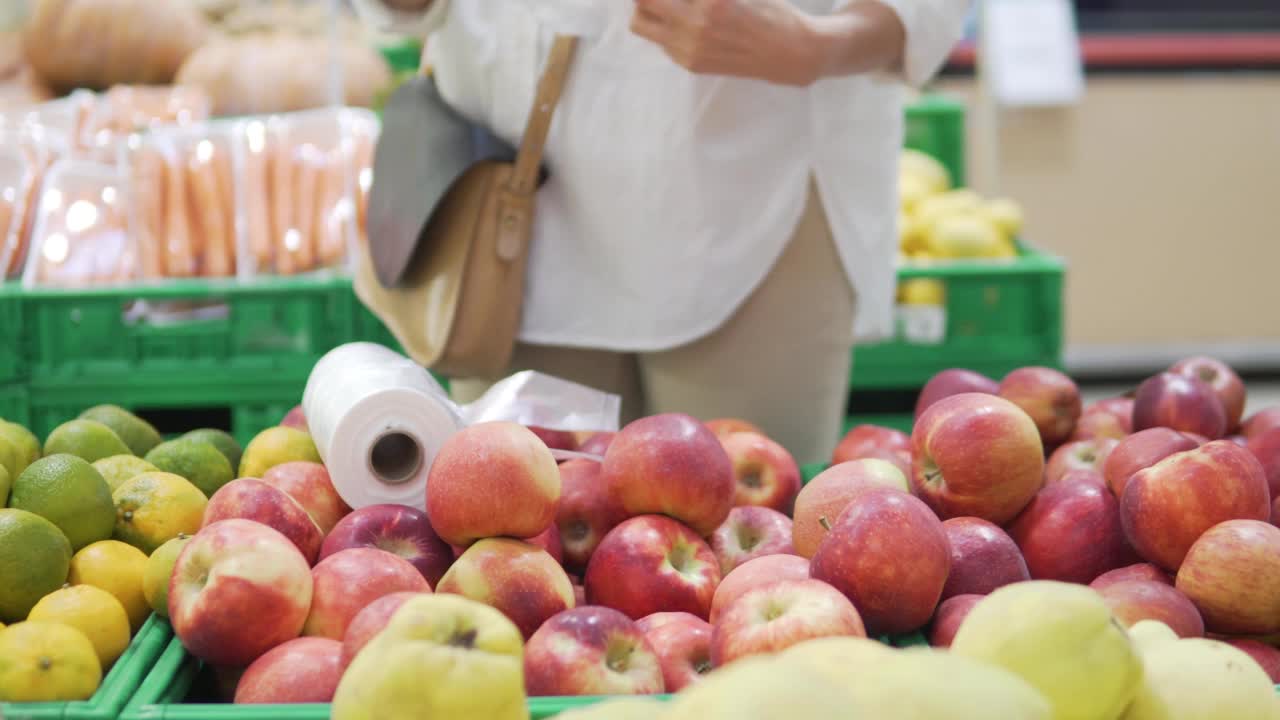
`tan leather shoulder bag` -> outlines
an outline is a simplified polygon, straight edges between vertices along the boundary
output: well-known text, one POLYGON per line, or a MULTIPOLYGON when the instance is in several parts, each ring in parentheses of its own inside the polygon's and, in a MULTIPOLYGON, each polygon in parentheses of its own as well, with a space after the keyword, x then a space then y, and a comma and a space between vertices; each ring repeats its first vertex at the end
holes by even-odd
POLYGON ((452 377, 496 377, 508 369, 520 324, 528 252, 545 143, 575 47, 575 37, 557 37, 540 79, 520 147, 515 151, 454 111, 442 100, 428 72, 407 82, 391 97, 383 114, 383 128, 375 154, 368 217, 368 244, 362 251, 354 282, 357 297, 385 324, 410 357, 431 370, 452 377))

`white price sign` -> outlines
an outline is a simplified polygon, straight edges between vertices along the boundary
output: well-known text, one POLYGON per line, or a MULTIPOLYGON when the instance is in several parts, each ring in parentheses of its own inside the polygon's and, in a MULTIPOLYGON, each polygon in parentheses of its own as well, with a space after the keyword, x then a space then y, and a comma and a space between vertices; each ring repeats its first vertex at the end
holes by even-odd
POLYGON ((912 344, 929 345, 941 344, 946 338, 946 308, 942 306, 928 305, 900 305, 897 309, 900 335, 904 341, 912 344))
POLYGON ((982 0, 982 61, 990 78, 990 86, 997 101, 1006 106, 1052 106, 1073 104, 1079 101, 1084 91, 1085 79, 1073 4, 1068 0, 982 0))

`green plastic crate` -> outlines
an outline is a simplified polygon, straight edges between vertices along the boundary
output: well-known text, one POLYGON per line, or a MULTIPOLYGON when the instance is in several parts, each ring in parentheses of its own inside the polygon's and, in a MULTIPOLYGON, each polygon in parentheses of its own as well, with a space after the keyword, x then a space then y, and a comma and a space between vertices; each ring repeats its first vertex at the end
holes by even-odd
POLYGON ((399 42, 381 46, 379 50, 394 74, 416 71, 419 67, 423 45, 419 40, 411 39, 406 39, 399 42))
POLYGON ((251 373, 265 374, 312 365, 321 354, 353 337, 350 278, 328 276, 265 279, 249 282, 188 280, 152 285, 74 289, 43 288, 26 290, 9 283, 0 293, 0 332, 25 341, 0 350, 0 369, 17 365, 26 369, 26 378, 76 380, 88 377, 145 377, 147 381, 182 380, 198 374, 212 382, 231 381, 251 373), (133 318, 127 313, 139 300, 155 306, 177 303, 213 304, 212 316, 168 322, 133 318))
POLYGON ((115 720, 139 688, 157 660, 169 645, 173 636, 170 625, 153 614, 135 636, 129 646, 108 672, 94 695, 87 701, 39 703, 0 703, 0 718, 7 720, 115 720))
POLYGON ((965 106, 960 100, 943 94, 931 93, 922 96, 914 102, 908 104, 905 109, 904 146, 927 153, 940 161, 949 171, 954 185, 963 186, 967 184, 965 106))
POLYGON ((851 375, 851 389, 913 389, 922 387, 936 372, 953 367, 964 367, 997 378, 1020 366, 1037 365, 1061 368, 1063 343, 1063 295, 1065 264, 1061 259, 1025 246, 1017 258, 994 260, 941 261, 903 265, 898 272, 899 280, 926 278, 940 281, 946 290, 944 331, 940 337, 912 341, 901 325, 894 340, 855 347, 851 375))
POLYGON ((30 407, 28 390, 25 383, 13 383, 6 385, 0 386, 0 419, 26 426, 30 426, 30 407))

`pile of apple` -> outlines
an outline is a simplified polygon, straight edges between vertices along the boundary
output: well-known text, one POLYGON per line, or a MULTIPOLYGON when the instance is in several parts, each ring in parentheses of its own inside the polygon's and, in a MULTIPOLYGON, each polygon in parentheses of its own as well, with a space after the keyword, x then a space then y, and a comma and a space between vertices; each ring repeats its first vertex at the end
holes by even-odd
POLYGON ((939 654, 946 647, 1012 673, 1045 698, 1055 717, 1117 718, 1131 704, 1171 703, 1183 671, 1205 677, 1247 664, 1241 683, 1260 681, 1268 688, 1263 718, 1280 712, 1270 689, 1280 670, 1280 529, 1273 524, 1272 498, 1280 495, 1280 407, 1243 419, 1245 387, 1230 367, 1194 357, 1142 383, 1132 397, 1111 398, 1084 409, 1076 383, 1055 369, 1022 367, 997 382, 967 370, 948 370, 931 379, 920 395, 913 434, 864 424, 840 441, 829 468, 802 487, 799 467, 784 448, 741 419, 701 422, 681 413, 642 417, 614 433, 577 435, 499 422, 476 424, 450 437, 432 462, 423 511, 394 504, 347 509, 321 466, 284 490, 251 478, 235 480, 211 499, 205 526, 182 551, 172 575, 169 603, 175 631, 190 652, 238 677, 235 702, 330 702, 336 718, 365 717, 359 708, 432 708, 470 717, 513 717, 511 684, 521 696, 685 694, 730 668, 822 641, 924 632, 939 654), (1121 628, 1145 622, 1157 645, 1144 682, 1140 650, 1121 628), (1164 651, 1168 638, 1202 639, 1212 650, 1164 651), (556 464, 551 447, 592 455, 556 464), (1115 688, 1075 699, 1102 679, 1115 688))

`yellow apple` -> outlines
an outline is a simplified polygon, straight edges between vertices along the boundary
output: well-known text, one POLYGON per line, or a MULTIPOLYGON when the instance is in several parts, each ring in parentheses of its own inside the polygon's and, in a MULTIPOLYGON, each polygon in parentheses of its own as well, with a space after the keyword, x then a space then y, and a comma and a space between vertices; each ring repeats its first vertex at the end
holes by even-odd
POLYGON ((979 213, 970 211, 961 211, 956 213, 943 216, 934 221, 926 234, 926 245, 929 251, 936 256, 950 258, 980 258, 997 257, 1007 251, 1007 242, 993 224, 979 213))
POLYGON ((1142 664, 1124 629, 1116 622, 1100 593, 1086 586, 1054 581, 1039 580, 1012 584, 996 590, 974 606, 955 636, 950 651, 958 655, 997 665, 1020 676, 1049 699, 1055 720, 1113 720, 1121 715, 1141 684, 1142 664))
POLYGON ((529 717, 524 686, 522 635, 514 623, 492 607, 453 594, 424 594, 407 600, 395 613, 386 627, 357 653, 337 687, 332 706, 331 720, 416 720, 420 718, 483 718, 487 720, 525 720, 529 717))
POLYGON ((899 177, 898 187, 899 197, 899 206, 902 211, 909 213, 917 206, 920 201, 938 192, 934 187, 931 181, 921 174, 903 173, 899 177))
POLYGON ((1280 701, 1276 697, 1275 687, 1261 667, 1242 651, 1223 642, 1201 638, 1188 638, 1163 642, 1143 653, 1145 677, 1137 696, 1124 715, 1124 720, 1273 720, 1280 717, 1280 701))
POLYGON ((595 704, 588 705, 557 714, 554 720, 651 720, 662 715, 667 706, 665 702, 650 697, 630 696, 621 696, 595 704))
POLYGON ((704 679, 683 689, 672 699, 670 708, 660 716, 664 720, 741 720, 746 717, 764 720, 785 720, 791 718, 827 718, 833 720, 844 718, 874 717, 860 712, 850 693, 838 682, 814 672, 806 665, 781 662, 771 656, 750 656, 707 674, 704 679))
POLYGON ((1008 198, 994 198, 983 204, 984 213, 1006 237, 1012 239, 1018 237, 1022 231, 1024 224, 1024 214, 1020 204, 1008 198))
POLYGON ((1131 626, 1128 631, 1131 641, 1140 654, 1144 655, 1154 647, 1166 642, 1173 642, 1178 640, 1179 636, 1166 624, 1158 620, 1146 619, 1138 622, 1131 626))
POLYGON ((899 174, 916 177, 924 182, 931 192, 937 193, 944 192, 950 189, 952 185, 952 180, 947 169, 941 162, 931 155, 911 148, 906 148, 901 151, 899 163, 899 174))
POLYGON ((928 233, 936 222, 942 218, 961 213, 979 211, 982 203, 982 197, 970 189, 958 189, 927 197, 919 202, 912 213, 922 234, 928 233))
POLYGON ((992 718, 1017 718, 1021 720, 1048 720, 1053 716, 1050 704, 1044 695, 1016 674, 996 665, 930 648, 913 648, 893 654, 866 675, 850 683, 850 690, 866 717, 891 717, 897 720, 931 720, 944 717, 950 720, 988 720, 992 718))

